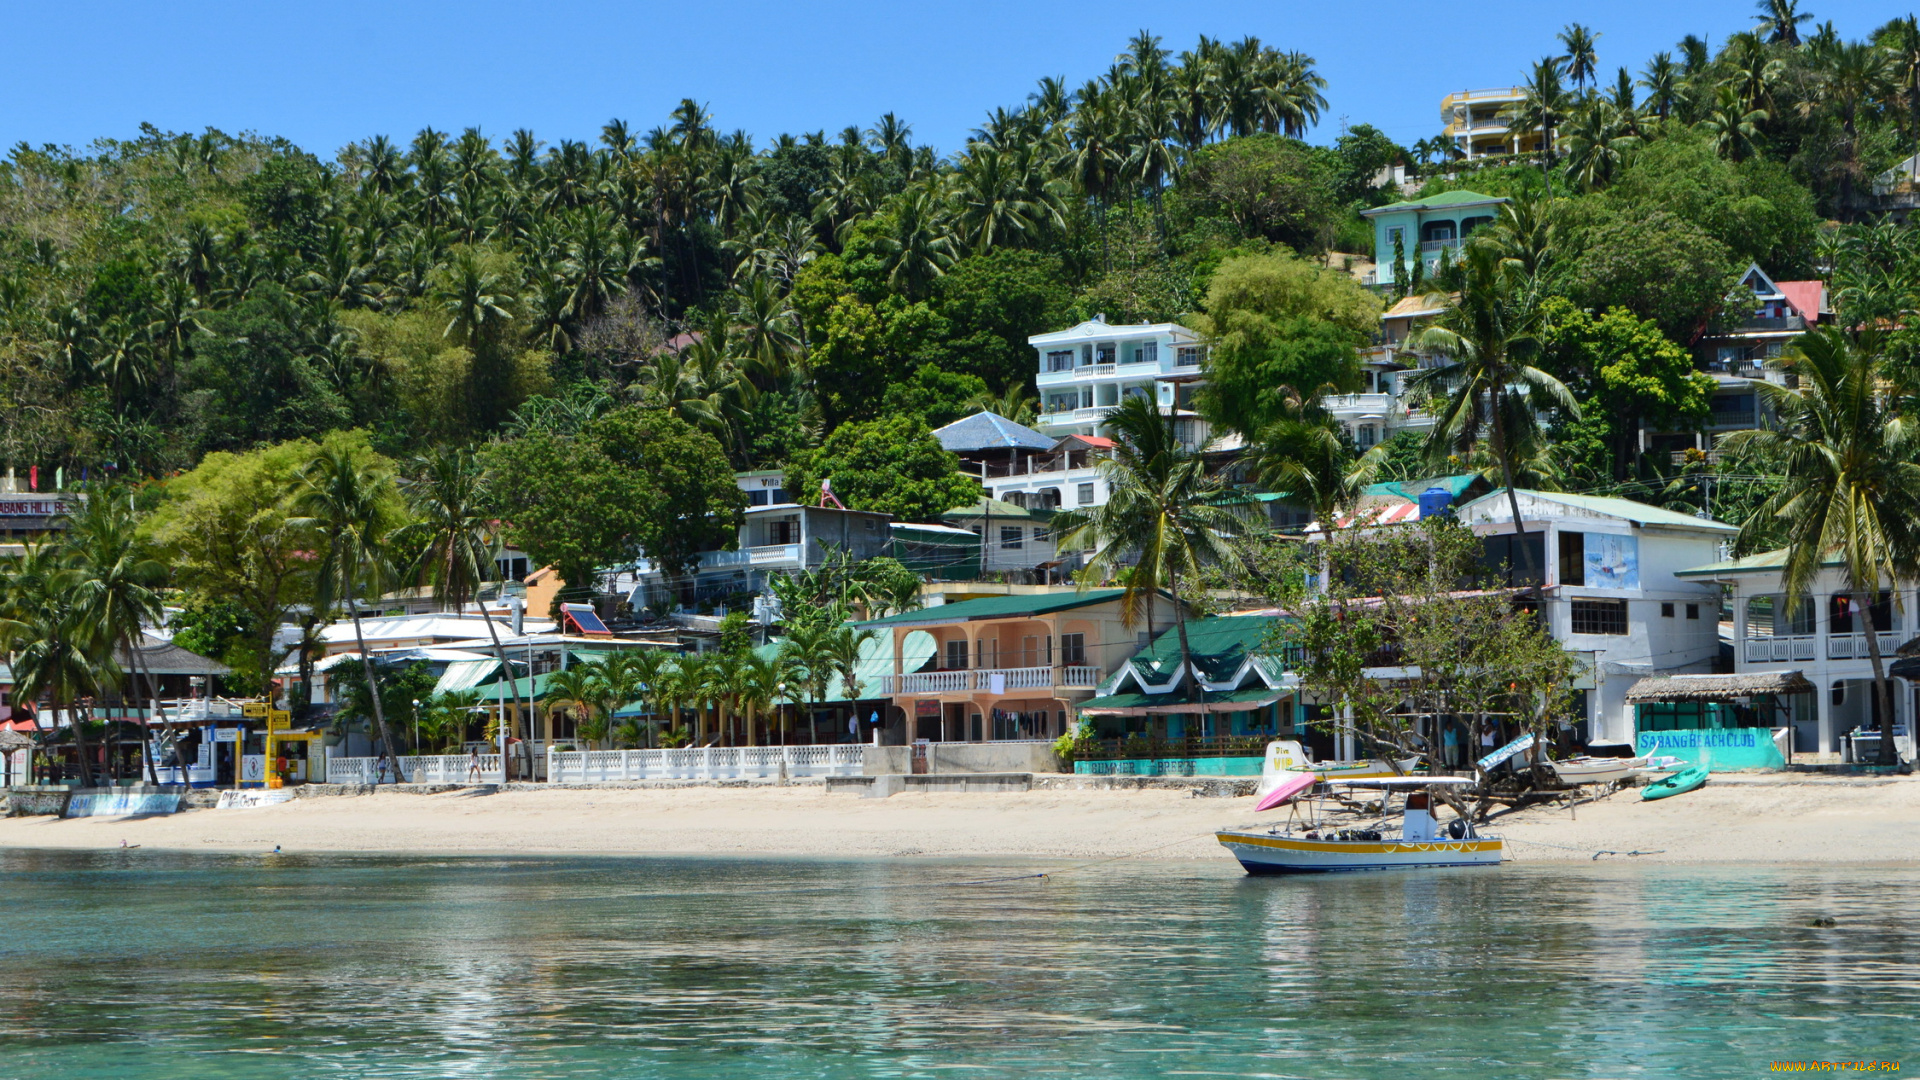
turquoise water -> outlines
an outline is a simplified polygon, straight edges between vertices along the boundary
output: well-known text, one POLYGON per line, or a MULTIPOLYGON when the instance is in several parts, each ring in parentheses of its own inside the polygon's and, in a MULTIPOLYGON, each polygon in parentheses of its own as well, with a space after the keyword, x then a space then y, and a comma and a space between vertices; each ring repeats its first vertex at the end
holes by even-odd
POLYGON ((1227 861, 1191 865, 1126 862, 1048 879, 950 884, 1035 870, 1036 864, 894 860, 843 862, 545 858, 207 857, 116 850, 102 853, 0 853, 0 1077, 751 1077, 771 1079, 843 1077, 1746 1077, 1777 1059, 1900 1059, 1920 1023, 1920 870, 1728 870, 1585 864, 1303 879, 1246 879, 1227 861))

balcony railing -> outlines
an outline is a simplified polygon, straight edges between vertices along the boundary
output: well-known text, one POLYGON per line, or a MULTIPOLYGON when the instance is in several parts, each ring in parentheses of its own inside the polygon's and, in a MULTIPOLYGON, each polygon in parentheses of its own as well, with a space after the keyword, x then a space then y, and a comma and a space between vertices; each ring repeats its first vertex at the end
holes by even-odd
POLYGON ((1001 693, 1023 690, 1049 690, 1055 687, 1092 687, 1098 683, 1102 673, 1098 667, 1089 665, 1062 666, 997 667, 969 670, 947 670, 882 676, 880 693, 884 696, 980 692, 1001 693))
POLYGON ((1744 652, 1746 661, 1752 663, 1794 662, 1814 660, 1816 655, 1816 639, 1810 635, 1751 637, 1745 640, 1744 652))
POLYGON ((1743 411, 1716 411, 1710 414, 1709 428, 1748 429, 1756 427, 1757 415, 1752 409, 1743 411))
POLYGON ((1422 241, 1418 247, 1421 252, 1427 254, 1436 253, 1444 249, 1456 248, 1461 244, 1459 239, 1446 239, 1444 240, 1422 241))
MULTIPOLYGON (((1830 635, 1828 653, 1829 659, 1868 659, 1870 655, 1868 636, 1864 633, 1830 635)), ((1883 657, 1890 657, 1901 642, 1900 634, 1881 632, 1879 636, 1879 649, 1883 657)))

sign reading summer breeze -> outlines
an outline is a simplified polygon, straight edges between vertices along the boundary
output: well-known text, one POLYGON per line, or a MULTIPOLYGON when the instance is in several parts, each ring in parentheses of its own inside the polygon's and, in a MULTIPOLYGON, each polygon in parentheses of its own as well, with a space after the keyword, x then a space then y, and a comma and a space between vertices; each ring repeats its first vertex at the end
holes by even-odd
POLYGON ((1478 760, 1477 765, 1482 771, 1488 771, 1531 747, 1535 739, 1534 734, 1526 734, 1512 741, 1478 760))

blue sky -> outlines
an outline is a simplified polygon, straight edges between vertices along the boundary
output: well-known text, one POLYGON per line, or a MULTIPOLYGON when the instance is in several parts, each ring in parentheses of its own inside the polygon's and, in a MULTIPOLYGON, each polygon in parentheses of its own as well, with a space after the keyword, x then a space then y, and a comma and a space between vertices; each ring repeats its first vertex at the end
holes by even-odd
MULTIPOLYGON (((1487 0, 1474 4, 1103 0, 1096 2, 694 2, 386 3, 113 3, 12 1, 5 5, 6 61, 0 68, 0 147, 21 141, 83 145, 98 136, 128 137, 143 120, 169 130, 221 129, 283 135, 326 157, 350 141, 381 133, 403 141, 424 125, 455 131, 476 124, 496 139, 523 125, 551 144, 564 137, 592 140, 608 118, 623 117, 639 132, 660 124, 682 96, 708 103, 721 129, 745 129, 762 145, 778 132, 865 126, 890 109, 913 125, 915 139, 950 153, 992 106, 1019 104, 1042 75, 1064 75, 1072 86, 1103 71, 1137 29, 1148 28, 1176 53, 1204 34, 1231 40, 1246 35, 1315 56, 1330 83, 1327 114, 1313 139, 1330 142, 1343 121, 1374 123, 1403 144, 1438 132, 1438 99, 1452 90, 1511 84, 1529 61, 1555 51, 1554 33, 1575 16, 1599 31, 1602 71, 1639 66, 1689 32, 1720 40, 1752 24, 1749 0, 1556 4, 1487 0)), ((1803 0, 1803 7, 1854 37, 1912 9, 1894 4, 1803 0)))

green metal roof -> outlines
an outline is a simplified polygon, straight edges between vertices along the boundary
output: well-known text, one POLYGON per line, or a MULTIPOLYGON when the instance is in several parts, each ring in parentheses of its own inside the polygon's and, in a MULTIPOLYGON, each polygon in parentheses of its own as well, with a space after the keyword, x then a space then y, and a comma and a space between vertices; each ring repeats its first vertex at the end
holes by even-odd
MULTIPOLYGON (((1619 518, 1643 525, 1659 525, 1737 534, 1738 527, 1713 520, 1653 506, 1630 499, 1520 489, 1520 493, 1539 500, 1556 503, 1602 515, 1619 518)), ((1496 488, 1488 494, 1465 505, 1473 506, 1489 500, 1505 500, 1505 488, 1496 488)))
POLYGON ((1398 202, 1362 211, 1362 215, 1369 217, 1397 211, 1437 210, 1484 204, 1490 205, 1508 202, 1505 197, 1491 196, 1465 190, 1455 190, 1440 193, 1421 199, 1398 202))
POLYGON ((442 674, 433 691, 435 696, 469 690, 479 685, 482 680, 494 675, 499 669, 499 660, 490 658, 482 660, 464 660, 451 662, 442 674))
MULTIPOLYGON (((551 673, 543 673, 530 678, 517 678, 505 684, 504 695, 510 705, 516 697, 523 699, 531 694, 536 703, 544 696, 551 673)), ((497 680, 474 688, 480 699, 479 704, 497 703, 497 699, 503 694, 501 681, 497 680)))
MULTIPOLYGON (((1289 620, 1276 616, 1212 616, 1189 621, 1185 627, 1194 665, 1205 682, 1221 682, 1239 672, 1251 656, 1275 661, 1277 630, 1289 620)), ((1140 682, 1165 683, 1179 667, 1181 655, 1179 627, 1175 626, 1163 632, 1145 649, 1128 661, 1140 682)), ((1271 665, 1276 676, 1280 671, 1277 662, 1271 665)))
POLYGON ((1117 600, 1124 589, 1096 589, 1082 592, 1065 592, 1012 596, 988 597, 925 608, 856 624, 865 627, 887 628, 937 625, 978 620, 1022 617, 1052 613, 1117 600))
MULTIPOLYGON (((1779 573, 1784 570, 1787 559, 1787 549, 1780 549, 1775 551, 1757 554, 1738 559, 1726 561, 1675 571, 1675 576, 1689 578, 1712 578, 1750 574, 1779 573)), ((1841 566, 1841 561, 1837 556, 1823 561, 1823 566, 1841 566)))
POLYGON ((989 517, 996 519, 1027 520, 1045 522, 1051 518, 1052 511, 1031 510, 1006 501, 982 497, 971 504, 950 509, 940 514, 941 520, 976 520, 989 517))
POLYGON ((1362 492, 1363 497, 1398 497, 1417 503, 1421 494, 1430 488, 1439 487, 1445 490, 1454 498, 1459 498, 1480 478, 1479 474, 1465 474, 1399 481, 1385 481, 1366 485, 1362 492))
POLYGON ((1206 692, 1200 705, 1188 702, 1185 694, 1177 692, 1157 694, 1125 693, 1089 699, 1077 707, 1083 713, 1150 711, 1156 713, 1174 714, 1206 710, 1219 711, 1218 706, 1224 704, 1260 705, 1269 703, 1285 695, 1288 691, 1262 687, 1224 692, 1206 692))

